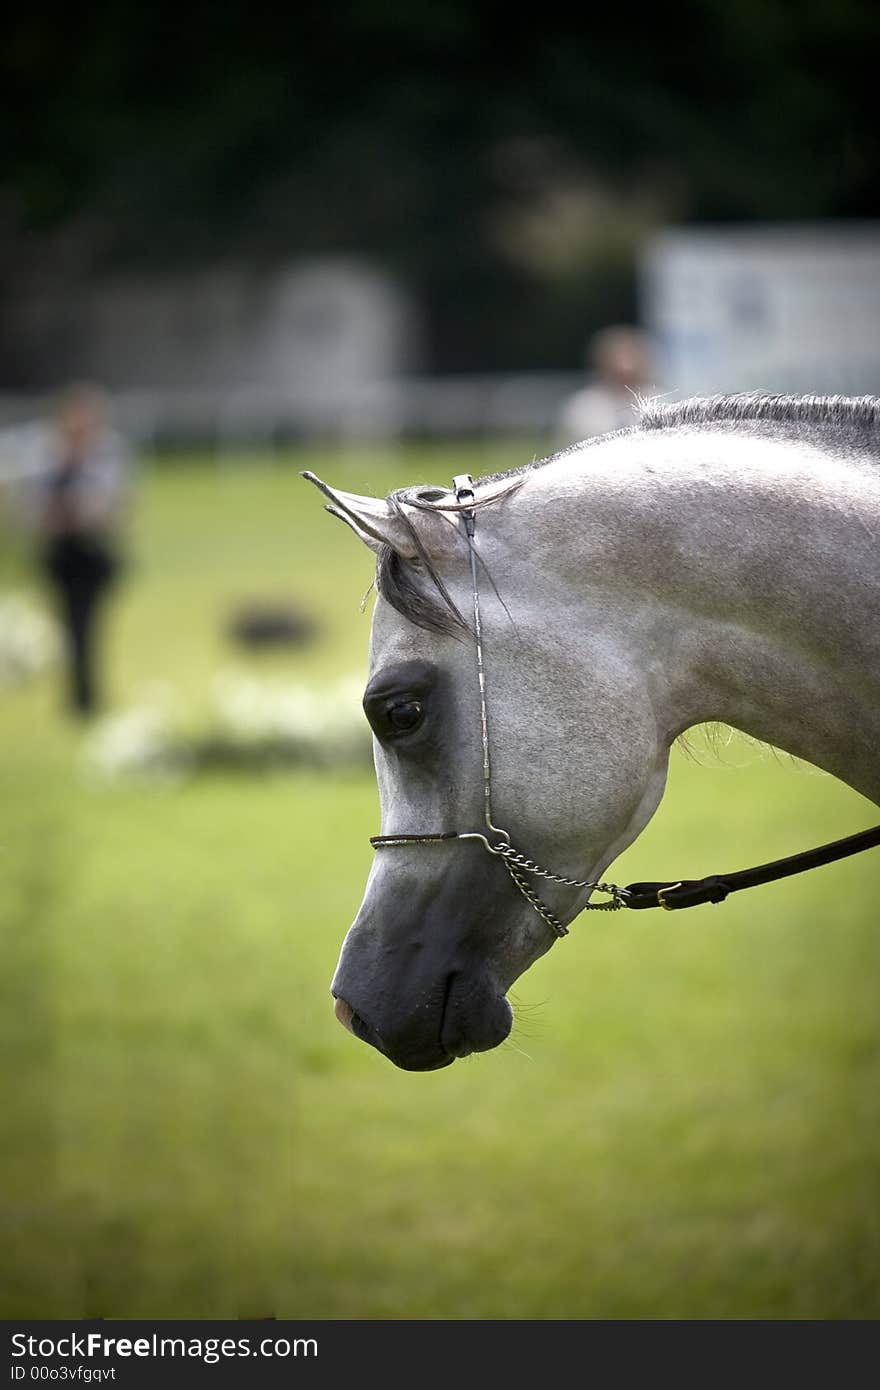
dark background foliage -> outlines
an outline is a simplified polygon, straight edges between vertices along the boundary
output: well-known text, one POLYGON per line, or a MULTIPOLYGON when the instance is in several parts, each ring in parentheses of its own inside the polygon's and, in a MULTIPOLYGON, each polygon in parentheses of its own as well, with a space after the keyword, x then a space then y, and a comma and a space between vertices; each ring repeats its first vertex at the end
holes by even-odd
POLYGON ((880 196, 876 78, 880 10, 868 0, 737 0, 696 0, 637 13, 545 4, 538 10, 464 0, 424 0, 408 5, 349 0, 326 6, 124 4, 108 1, 56 12, 37 5, 7 19, 0 73, 9 118, 3 123, 0 217, 8 276, 35 262, 68 265, 73 273, 111 266, 184 266, 224 258, 258 260, 351 251, 370 254, 414 288, 427 312, 433 369, 574 364, 590 326, 634 312, 633 242, 645 227, 664 222, 873 216, 880 196))

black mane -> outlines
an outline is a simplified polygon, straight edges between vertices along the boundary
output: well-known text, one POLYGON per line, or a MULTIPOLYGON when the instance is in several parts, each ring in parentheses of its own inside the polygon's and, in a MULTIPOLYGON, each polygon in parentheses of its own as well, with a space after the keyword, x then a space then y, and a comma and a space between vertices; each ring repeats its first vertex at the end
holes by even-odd
POLYGON ((457 636, 468 630, 462 616, 442 591, 440 577, 431 563, 422 564, 418 570, 388 545, 383 545, 378 554, 376 569, 376 587, 380 595, 399 613, 417 626, 427 630, 457 636), (431 589, 422 583, 425 573, 431 582, 431 589))

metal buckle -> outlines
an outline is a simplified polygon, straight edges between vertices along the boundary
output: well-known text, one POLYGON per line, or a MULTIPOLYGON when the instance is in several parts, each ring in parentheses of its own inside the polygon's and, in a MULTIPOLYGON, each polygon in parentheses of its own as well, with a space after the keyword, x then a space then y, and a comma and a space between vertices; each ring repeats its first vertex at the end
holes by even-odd
POLYGON ((667 910, 674 910, 673 906, 665 901, 665 894, 682 887, 682 882, 678 882, 674 884, 669 884, 662 888, 657 890, 657 896, 658 904, 663 908, 667 910))
POLYGON ((453 479, 453 489, 455 493, 456 500, 459 504, 464 502, 465 496, 469 496, 471 500, 474 500, 474 491, 473 478, 469 473, 462 475, 456 475, 453 479))

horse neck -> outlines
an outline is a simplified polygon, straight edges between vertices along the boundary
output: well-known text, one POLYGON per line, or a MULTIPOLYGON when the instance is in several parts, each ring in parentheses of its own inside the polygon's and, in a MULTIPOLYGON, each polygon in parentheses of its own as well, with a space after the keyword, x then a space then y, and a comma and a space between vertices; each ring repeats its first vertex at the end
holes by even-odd
POLYGON ((548 537, 571 562, 593 621, 618 633, 638 671, 649 681, 658 723, 669 741, 694 723, 718 719, 824 768, 875 800, 880 800, 880 583, 877 544, 880 527, 880 463, 847 461, 822 444, 734 432, 694 430, 622 435, 561 462, 568 524, 552 505, 546 510, 557 519, 548 537))

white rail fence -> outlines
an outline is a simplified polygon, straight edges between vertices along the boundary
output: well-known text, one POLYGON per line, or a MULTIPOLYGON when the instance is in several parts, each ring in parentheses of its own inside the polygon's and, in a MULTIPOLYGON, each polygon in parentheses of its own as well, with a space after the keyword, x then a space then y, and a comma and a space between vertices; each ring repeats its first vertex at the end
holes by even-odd
MULTIPOLYGON (((225 390, 122 391, 109 395, 114 422, 136 445, 146 449, 166 443, 200 443, 220 451, 253 446, 271 447, 297 439, 324 439, 350 443, 388 440, 408 436, 489 436, 495 434, 553 436, 562 401, 584 383, 579 372, 546 372, 497 375, 474 375, 440 378, 402 378, 363 386, 342 395, 327 391, 306 396, 254 387, 225 390)), ((51 395, 0 395, 0 429, 8 429, 45 416, 53 408, 51 395)))

